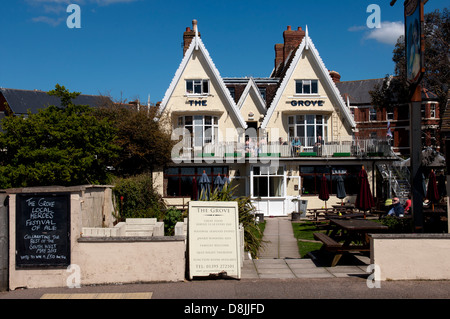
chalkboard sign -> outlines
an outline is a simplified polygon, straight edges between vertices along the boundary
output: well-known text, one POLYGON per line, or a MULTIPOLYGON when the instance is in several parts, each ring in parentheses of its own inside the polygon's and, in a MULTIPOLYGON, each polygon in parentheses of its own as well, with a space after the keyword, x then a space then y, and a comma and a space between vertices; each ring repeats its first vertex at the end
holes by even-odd
POLYGON ((55 268, 66 267, 70 265, 70 194, 62 193, 43 193, 41 194, 18 194, 16 202, 16 268, 55 268))

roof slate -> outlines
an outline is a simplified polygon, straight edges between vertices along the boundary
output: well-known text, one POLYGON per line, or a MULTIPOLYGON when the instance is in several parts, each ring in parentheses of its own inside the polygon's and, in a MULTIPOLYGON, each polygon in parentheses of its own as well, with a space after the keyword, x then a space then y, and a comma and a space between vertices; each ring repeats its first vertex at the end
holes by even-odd
MULTIPOLYGON (((29 108, 32 113, 37 113, 38 109, 53 105, 60 107, 61 103, 58 97, 48 95, 47 92, 41 91, 35 91, 15 89, 0 88, 0 93, 3 95, 12 111, 16 114, 26 114, 29 108)), ((103 105, 107 102, 111 102, 109 97, 89 95, 81 95, 72 101, 75 105, 88 105, 92 107, 98 107, 103 105)))

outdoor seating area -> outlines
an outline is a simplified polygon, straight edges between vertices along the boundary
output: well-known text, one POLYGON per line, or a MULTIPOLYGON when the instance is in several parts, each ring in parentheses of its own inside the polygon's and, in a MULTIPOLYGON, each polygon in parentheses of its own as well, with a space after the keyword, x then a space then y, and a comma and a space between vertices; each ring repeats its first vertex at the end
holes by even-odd
POLYGON ((199 157, 216 158, 247 158, 270 157, 288 158, 311 157, 356 157, 360 158, 365 157, 387 157, 392 156, 390 145, 386 139, 382 139, 326 140, 319 143, 312 138, 298 137, 292 137, 287 141, 269 141, 264 137, 247 138, 245 142, 211 141, 202 146, 197 146, 193 147, 191 139, 184 139, 182 147, 179 154, 172 154, 178 158, 195 158, 199 157))
POLYGON ((371 233, 387 231, 389 227, 379 223, 365 219, 330 219, 330 227, 327 234, 323 233, 314 233, 314 238, 322 242, 323 244, 321 249, 326 250, 335 254, 331 265, 333 268, 337 264, 344 253, 357 251, 361 252, 366 251, 370 251, 370 244, 368 234, 371 233))

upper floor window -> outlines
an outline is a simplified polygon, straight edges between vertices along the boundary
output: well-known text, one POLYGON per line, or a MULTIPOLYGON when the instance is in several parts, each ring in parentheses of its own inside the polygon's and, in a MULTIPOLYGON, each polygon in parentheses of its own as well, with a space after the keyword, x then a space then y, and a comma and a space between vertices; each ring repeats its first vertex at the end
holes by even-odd
POLYGON ((195 79, 193 80, 186 80, 186 93, 189 94, 195 94, 202 95, 209 94, 209 80, 195 79))
POLYGON ((372 121, 376 121, 377 119, 377 112, 375 108, 371 107, 369 110, 369 120, 372 121))
POLYGON ((318 80, 296 80, 296 94, 318 94, 318 80))
POLYGON ((430 104, 430 118, 436 118, 436 104, 432 103, 434 104, 430 104))
POLYGON ((264 101, 266 100, 266 88, 264 87, 259 87, 259 89, 261 96, 264 101))

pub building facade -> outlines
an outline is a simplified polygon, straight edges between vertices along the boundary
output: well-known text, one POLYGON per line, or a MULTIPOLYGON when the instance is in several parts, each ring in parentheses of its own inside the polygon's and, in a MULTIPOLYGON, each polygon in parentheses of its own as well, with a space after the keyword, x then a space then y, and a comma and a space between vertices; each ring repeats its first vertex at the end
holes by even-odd
POLYGON ((349 109, 332 79, 333 73, 326 68, 306 29, 293 30, 289 26, 283 34, 284 43, 275 45, 275 66, 269 78, 222 78, 201 38, 194 19, 193 29, 187 28, 184 34, 184 57, 160 105, 161 119, 177 143, 172 152, 173 163, 154 175, 155 186, 165 198, 178 197, 198 198, 198 182, 203 173, 207 174, 211 183, 211 191, 215 189, 214 183, 218 175, 228 178, 235 189, 235 196, 250 196, 258 211, 268 216, 285 216, 299 209, 299 200, 308 200, 308 208, 320 208, 326 204, 318 196, 321 177, 325 176, 328 181, 330 197, 326 203, 328 207, 342 201, 336 198, 336 186, 339 175, 344 179, 347 196, 344 201, 354 202, 357 192, 358 174, 363 166, 367 172, 372 190, 376 190, 376 163, 388 163, 393 160, 391 149, 385 139, 357 139, 355 122, 349 109))

